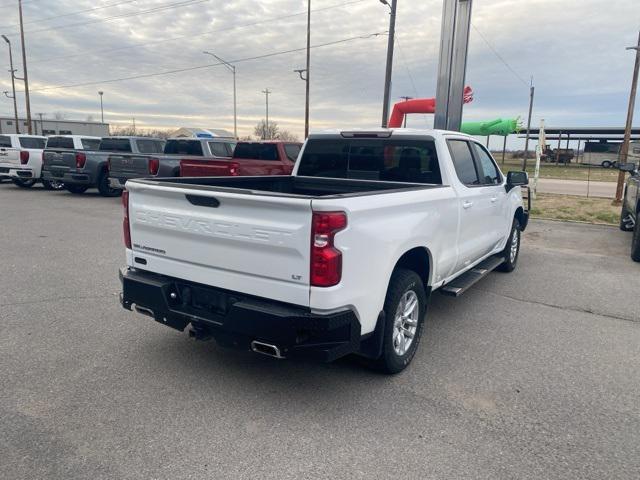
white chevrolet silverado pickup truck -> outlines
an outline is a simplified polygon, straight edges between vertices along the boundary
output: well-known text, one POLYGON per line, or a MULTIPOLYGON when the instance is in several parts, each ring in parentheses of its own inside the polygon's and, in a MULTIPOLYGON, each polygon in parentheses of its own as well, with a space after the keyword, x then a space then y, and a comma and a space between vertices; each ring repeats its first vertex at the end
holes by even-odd
POLYGON ((392 374, 405 368, 414 356, 422 334, 429 297, 436 290, 456 297, 493 269, 511 271, 516 267, 521 234, 528 222, 528 208, 524 207, 520 186, 528 184, 526 172, 510 172, 505 178, 484 146, 464 134, 436 130, 382 129, 371 131, 330 131, 312 134, 304 145, 291 176, 141 179, 128 181, 123 199, 127 267, 121 271, 123 307, 150 316, 158 322, 182 331, 190 324, 190 334, 196 338, 214 338, 221 344, 248 349, 275 357, 310 356, 327 361, 352 353, 367 357, 382 370, 392 374))

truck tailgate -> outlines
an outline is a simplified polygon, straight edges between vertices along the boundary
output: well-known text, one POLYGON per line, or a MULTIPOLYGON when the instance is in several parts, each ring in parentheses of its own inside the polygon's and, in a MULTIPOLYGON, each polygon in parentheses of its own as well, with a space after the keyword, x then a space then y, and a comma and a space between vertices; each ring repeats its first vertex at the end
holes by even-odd
POLYGON ((76 168, 76 150, 60 149, 62 150, 45 150, 43 156, 43 166, 48 170, 53 170, 64 171, 76 168))
POLYGON ((20 153, 19 149, 8 147, 0 147, 0 163, 20 164, 20 153))
POLYGON ((129 197, 129 209, 132 249, 128 264, 137 268, 230 290, 304 306, 309 306, 310 237, 312 216, 311 199, 273 196, 173 186, 140 184, 128 181, 129 197))
POLYGON ((239 166, 238 163, 228 160, 218 160, 204 159, 200 160, 182 159, 180 162, 180 176, 183 177, 219 176, 229 176, 236 175, 239 166))
POLYGON ((109 156, 109 171, 111 176, 116 177, 121 176, 125 177, 136 176, 149 176, 149 160, 150 156, 138 155, 123 155, 113 154, 109 156))

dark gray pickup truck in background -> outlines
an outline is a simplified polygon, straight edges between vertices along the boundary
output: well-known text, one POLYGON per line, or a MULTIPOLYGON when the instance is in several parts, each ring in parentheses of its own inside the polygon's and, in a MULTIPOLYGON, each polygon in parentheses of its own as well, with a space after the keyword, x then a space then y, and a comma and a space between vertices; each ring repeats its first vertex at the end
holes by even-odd
POLYGON ((110 188, 109 184, 108 157, 114 153, 151 154, 162 153, 164 146, 164 140, 158 138, 119 136, 102 138, 98 149, 89 151, 58 148, 44 150, 43 157, 42 179, 48 181, 63 182, 66 189, 72 193, 79 194, 84 193, 88 188, 96 187, 103 196, 119 196, 122 190, 110 188))
POLYGON ((168 138, 161 155, 147 155, 119 153, 109 154, 109 171, 110 187, 114 189, 123 190, 127 180, 148 177, 180 177, 180 160, 185 159, 216 159, 227 160, 232 156, 236 143, 236 139, 224 137, 189 138, 168 138))

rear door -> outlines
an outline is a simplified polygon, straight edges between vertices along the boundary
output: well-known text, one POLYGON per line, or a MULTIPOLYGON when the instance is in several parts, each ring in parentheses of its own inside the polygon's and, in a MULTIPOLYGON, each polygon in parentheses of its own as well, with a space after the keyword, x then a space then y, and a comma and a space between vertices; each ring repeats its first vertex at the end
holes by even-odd
POLYGON ((311 200, 307 198, 216 191, 165 185, 151 185, 129 181, 129 213, 133 251, 131 265, 145 270, 254 295, 305 306, 309 306, 309 268, 310 262, 311 200))

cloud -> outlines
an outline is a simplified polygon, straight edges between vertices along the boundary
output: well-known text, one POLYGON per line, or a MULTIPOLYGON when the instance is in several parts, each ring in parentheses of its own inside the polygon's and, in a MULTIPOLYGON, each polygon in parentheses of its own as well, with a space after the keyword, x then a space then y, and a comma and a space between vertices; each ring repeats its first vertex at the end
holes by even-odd
MULTIPOLYGON (((99 3, 89 0, 30 1, 24 4, 27 40, 33 112, 64 111, 70 119, 99 114, 98 90, 104 90, 105 119, 114 124, 129 123, 135 116, 137 125, 166 128, 188 125, 233 128, 232 74, 222 66, 127 81, 42 91, 46 87, 83 83, 193 67, 214 62, 201 51, 209 49, 229 61, 304 47, 306 42, 305 0, 261 0, 207 1, 165 10, 83 25, 79 23, 152 9, 178 0, 142 0, 126 3, 110 0, 99 3), (46 21, 41 19, 116 3, 120 5, 46 21)), ((465 107, 465 120, 527 115, 529 77, 533 75, 536 88, 534 125, 543 117, 548 125, 623 125, 633 58, 623 47, 636 43, 639 16, 636 2, 628 0, 564 0, 531 0, 527 2, 490 0, 474 2, 466 82, 475 88, 475 101, 465 107), (496 50, 515 74, 491 50, 496 50)), ((380 120, 387 37, 379 36, 313 49, 311 63, 311 128, 376 126, 380 120)), ((261 91, 270 88, 270 118, 301 136, 304 116, 304 84, 292 70, 305 66, 305 51, 237 63, 238 123, 240 135, 252 134, 254 124, 265 115, 265 98, 261 91)), ((399 2, 392 96, 394 102, 402 95, 429 97, 435 95, 442 0, 399 2)), ((313 0, 312 45, 388 30, 388 9, 376 0, 351 1, 313 0)), ((0 12, 5 31, 12 36, 15 60, 19 58, 16 9, 2 6, 0 12)), ((431 116, 409 117, 410 126, 431 126, 431 116)), ((0 81, 1 90, 11 89, 7 74, 0 81)), ((4 114, 12 112, 8 99, 1 107, 4 114)))

